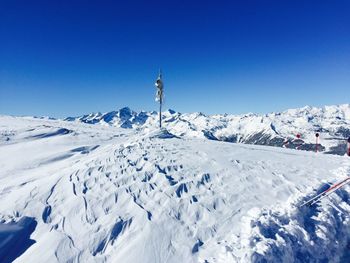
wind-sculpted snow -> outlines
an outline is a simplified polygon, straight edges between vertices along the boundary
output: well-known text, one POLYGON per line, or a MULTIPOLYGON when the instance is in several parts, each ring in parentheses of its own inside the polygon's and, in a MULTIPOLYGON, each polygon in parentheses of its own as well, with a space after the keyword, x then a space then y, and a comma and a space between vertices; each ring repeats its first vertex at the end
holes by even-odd
MULTIPOLYGON (((315 256, 315 260, 333 257, 334 263, 343 260, 349 238, 348 204, 349 186, 333 196, 329 207, 327 201, 315 207, 296 208, 299 204, 325 182, 335 182, 349 174, 349 158, 273 147, 239 144, 182 136, 172 130, 142 129, 125 129, 116 127, 55 120, 1 116, 0 132, 11 139, 0 141, 0 223, 7 224, 12 221, 17 222, 24 217, 33 218, 38 225, 28 238, 34 242, 31 246, 24 247, 16 262, 185 262, 267 262, 271 259, 293 259, 298 262, 298 255, 311 257, 312 248, 327 244, 329 250, 322 256, 315 256)), ((202 114, 195 118, 203 118, 202 114)))
MULTIPOLYGON (((196 113, 184 114, 170 110, 163 112, 163 118, 166 128, 173 134, 177 136, 189 138, 206 138, 210 140, 214 140, 273 146, 312 151, 316 150, 315 132, 320 133, 320 140, 318 143, 318 151, 334 154, 343 155, 346 153, 346 141, 350 136, 350 104, 345 104, 336 106, 326 106, 322 108, 306 107, 298 109, 292 109, 279 113, 272 113, 264 115, 253 114, 237 115, 206 115, 202 113, 196 113), (297 133, 301 135, 298 145, 295 141, 297 133)), ((134 128, 146 130, 156 128, 158 124, 158 115, 154 112, 136 112, 126 107, 116 111, 112 111, 104 114, 96 113, 73 118, 71 117, 65 119, 69 121, 78 121, 86 123, 108 125, 124 128, 134 128)))
POLYGON ((18 222, 14 222, 4 223, 0 222, 0 262, 4 263, 8 263, 12 262, 24 252, 28 248, 36 242, 30 239, 30 236, 35 229, 37 223, 33 218, 25 217, 21 217, 18 222))
MULTIPOLYGON (((281 208, 265 209, 253 220, 247 220, 248 227, 248 239, 246 242, 248 246, 253 248, 247 256, 247 261, 256 262, 344 262, 349 262, 350 258, 350 253, 349 249, 350 243, 350 210, 349 187, 346 189, 338 189, 328 202, 316 205, 300 207, 302 202, 291 204, 292 209, 281 208)), ((303 201, 311 197, 303 198, 303 201)))

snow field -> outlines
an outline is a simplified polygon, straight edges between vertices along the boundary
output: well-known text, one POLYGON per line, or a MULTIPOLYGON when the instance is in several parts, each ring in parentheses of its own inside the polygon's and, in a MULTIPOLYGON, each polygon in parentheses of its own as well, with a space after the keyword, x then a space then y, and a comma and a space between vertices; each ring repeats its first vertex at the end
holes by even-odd
POLYGON ((313 253, 326 245, 329 249, 314 259, 340 261, 348 244, 349 232, 349 186, 345 187, 320 205, 310 208, 298 208, 298 204, 314 194, 314 190, 324 183, 337 181, 349 174, 349 158, 272 147, 247 145, 170 136, 153 130, 124 129, 53 120, 42 120, 30 118, 18 118, 1 116, 0 163, 0 219, 4 222, 17 221, 24 216, 35 218, 37 225, 30 238, 35 241, 15 262, 255 262, 286 260, 312 260, 313 253))

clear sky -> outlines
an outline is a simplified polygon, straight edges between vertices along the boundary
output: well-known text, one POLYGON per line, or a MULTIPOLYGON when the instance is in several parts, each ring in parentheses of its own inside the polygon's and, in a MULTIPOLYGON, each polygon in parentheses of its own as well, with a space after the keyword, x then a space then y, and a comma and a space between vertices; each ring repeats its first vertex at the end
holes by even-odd
POLYGON ((23 115, 41 115, 57 117, 72 116, 99 111, 104 112, 127 106, 136 110, 156 110, 154 82, 160 66, 163 70, 165 86, 165 107, 182 112, 227 113, 241 113, 252 112, 263 113, 307 105, 321 106, 327 104, 350 103, 350 1, 343 0, 237 1, 187 1, 183 0, 169 1, 117 1, 88 1, 64 0, 36 1, 0 0, 0 114, 23 115))

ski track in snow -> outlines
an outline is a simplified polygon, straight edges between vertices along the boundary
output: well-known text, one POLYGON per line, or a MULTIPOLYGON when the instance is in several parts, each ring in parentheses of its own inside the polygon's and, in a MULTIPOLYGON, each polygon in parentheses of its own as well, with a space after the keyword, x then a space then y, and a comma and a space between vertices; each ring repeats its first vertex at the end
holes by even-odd
POLYGON ((332 183, 349 175, 350 167, 348 157, 331 156, 272 147, 254 146, 187 138, 170 138, 154 131, 147 133, 141 131, 48 120, 0 116, 2 134, 9 134, 9 140, 0 141, 0 222, 18 221, 24 216, 35 218, 37 225, 30 238, 35 241, 15 262, 256 262, 339 262, 348 256, 349 238, 349 185, 315 206, 298 208, 302 202, 314 195, 315 189, 327 182, 332 183), (324 253, 316 253, 325 248, 324 253))

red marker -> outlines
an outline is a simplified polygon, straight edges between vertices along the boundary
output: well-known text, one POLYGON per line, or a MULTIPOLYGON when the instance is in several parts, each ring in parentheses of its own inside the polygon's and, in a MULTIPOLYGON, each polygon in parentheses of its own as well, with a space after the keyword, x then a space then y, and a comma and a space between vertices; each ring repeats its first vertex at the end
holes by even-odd
POLYGON ((298 142, 298 146, 297 144, 296 149, 300 150, 299 149, 301 145, 302 145, 299 140, 300 140, 301 136, 299 133, 296 135, 298 142))

